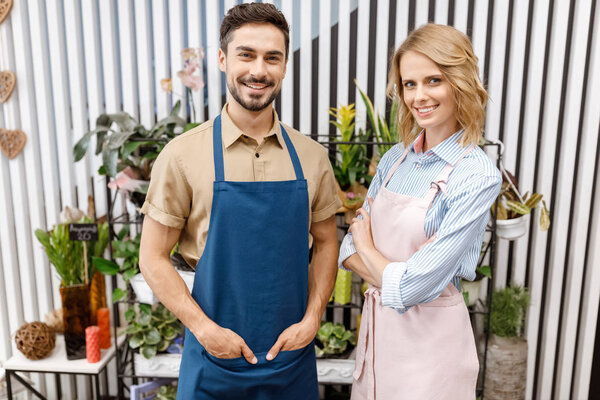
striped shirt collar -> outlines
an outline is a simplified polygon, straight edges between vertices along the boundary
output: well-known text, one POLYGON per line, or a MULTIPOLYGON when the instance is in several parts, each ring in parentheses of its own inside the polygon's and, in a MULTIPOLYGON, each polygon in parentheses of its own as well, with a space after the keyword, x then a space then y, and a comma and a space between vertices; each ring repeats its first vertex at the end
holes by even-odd
POLYGON ((433 154, 451 165, 455 165, 465 150, 465 146, 461 145, 460 142, 464 130, 462 129, 453 134, 448 138, 431 149, 424 153, 422 153, 424 138, 425 140, 424 129, 419 135, 415 141, 409 147, 410 151, 418 155, 422 155, 428 158, 433 154))

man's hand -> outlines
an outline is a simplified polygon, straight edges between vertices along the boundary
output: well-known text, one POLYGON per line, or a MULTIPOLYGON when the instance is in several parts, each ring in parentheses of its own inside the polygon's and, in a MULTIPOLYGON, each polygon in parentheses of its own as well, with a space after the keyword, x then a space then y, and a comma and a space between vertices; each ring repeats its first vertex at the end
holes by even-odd
POLYGON ((230 329, 224 328, 211 321, 207 321, 207 325, 200 334, 194 334, 200 343, 206 350, 209 353, 215 357, 222 359, 230 359, 239 357, 243 357, 251 364, 257 364, 257 359, 252 351, 241 337, 230 329))
POLYGON ((277 356, 280 351, 287 351, 300 349, 308 345, 314 338, 319 328, 319 323, 308 319, 305 319, 300 322, 292 325, 283 331, 279 336, 277 341, 269 351, 266 357, 268 361, 272 360, 277 356))

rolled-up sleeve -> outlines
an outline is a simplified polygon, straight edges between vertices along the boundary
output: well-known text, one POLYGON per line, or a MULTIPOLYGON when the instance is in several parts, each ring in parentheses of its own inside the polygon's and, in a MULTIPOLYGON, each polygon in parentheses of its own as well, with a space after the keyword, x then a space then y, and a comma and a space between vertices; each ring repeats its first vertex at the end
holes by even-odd
POLYGON ((489 216, 489 210, 499 193, 501 186, 500 174, 491 176, 468 176, 456 185, 445 200, 447 209, 434 239, 414 254, 404 263, 392 263, 384 269, 382 288, 382 305, 394 308, 400 312, 406 311, 412 306, 435 300, 456 274, 461 265, 467 263, 475 268, 489 216))
POLYGON ((175 146, 167 145, 159 155, 156 160, 152 168, 151 179, 145 202, 140 211, 163 225, 179 229, 183 228, 190 211, 192 196, 191 188, 182 172, 177 157, 175 146))

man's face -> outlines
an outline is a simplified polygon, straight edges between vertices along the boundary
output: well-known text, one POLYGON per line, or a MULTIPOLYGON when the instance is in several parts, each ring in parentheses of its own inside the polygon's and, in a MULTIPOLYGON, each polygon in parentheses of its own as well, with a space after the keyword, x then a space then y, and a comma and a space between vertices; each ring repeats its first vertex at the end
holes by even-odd
POLYGON ((219 48, 219 64, 220 70, 226 73, 226 80, 228 89, 234 100, 247 110, 258 112, 269 106, 280 92, 282 81, 286 73, 285 42, 283 33, 272 24, 245 24, 233 32, 232 37, 227 47, 227 55, 219 48))

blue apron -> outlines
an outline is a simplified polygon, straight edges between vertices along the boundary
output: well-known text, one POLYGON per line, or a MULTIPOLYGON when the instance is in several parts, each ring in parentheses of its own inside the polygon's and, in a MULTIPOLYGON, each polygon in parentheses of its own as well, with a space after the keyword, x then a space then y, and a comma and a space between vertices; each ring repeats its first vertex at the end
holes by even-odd
POLYGON ((219 359, 209 354, 187 328, 179 378, 177 400, 190 400, 194 399, 303 400, 319 399, 314 346, 312 342, 304 348, 291 351, 281 351, 273 361, 267 361, 265 356, 283 330, 302 319, 305 313, 308 293, 308 233, 309 207, 307 185, 297 154, 283 126, 281 130, 295 171, 296 179, 287 181, 236 182, 224 180, 221 120, 219 115, 213 123, 213 151, 215 174, 209 231, 203 254, 196 267, 192 296, 207 315, 221 327, 228 328, 242 337, 258 359, 258 364, 251 365, 242 357, 231 359, 219 359))

